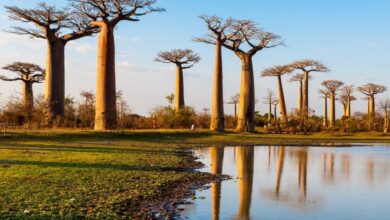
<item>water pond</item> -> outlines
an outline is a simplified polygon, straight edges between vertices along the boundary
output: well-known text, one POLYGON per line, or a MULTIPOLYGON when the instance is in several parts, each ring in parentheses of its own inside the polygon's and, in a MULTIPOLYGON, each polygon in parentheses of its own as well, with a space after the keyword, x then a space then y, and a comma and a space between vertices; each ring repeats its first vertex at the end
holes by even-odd
POLYGON ((380 146, 334 147, 296 147, 280 146, 258 147, 238 146, 236 147, 212 147, 195 150, 195 154, 206 165, 201 171, 217 174, 227 174, 233 178, 229 180, 210 184, 210 188, 196 191, 196 198, 191 205, 186 205, 181 217, 189 219, 341 219, 390 219, 390 147, 380 146))

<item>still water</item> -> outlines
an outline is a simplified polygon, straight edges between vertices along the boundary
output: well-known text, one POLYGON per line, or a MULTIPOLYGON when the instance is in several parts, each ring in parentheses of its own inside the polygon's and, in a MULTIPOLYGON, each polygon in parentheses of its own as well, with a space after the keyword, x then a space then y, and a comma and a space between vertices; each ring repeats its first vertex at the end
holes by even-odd
POLYGON ((211 184, 209 189, 197 191, 194 203, 185 207, 182 217, 190 219, 327 219, 390 219, 390 147, 371 146, 367 147, 284 147, 280 146, 262 147, 213 147, 196 150, 195 153, 206 166, 202 171, 218 174, 227 174, 234 179, 211 184))

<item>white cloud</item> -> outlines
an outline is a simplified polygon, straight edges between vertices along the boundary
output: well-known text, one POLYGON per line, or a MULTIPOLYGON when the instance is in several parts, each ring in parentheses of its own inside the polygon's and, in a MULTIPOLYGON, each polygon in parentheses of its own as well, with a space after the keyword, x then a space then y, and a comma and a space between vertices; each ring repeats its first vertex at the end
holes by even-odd
POLYGON ((75 42, 71 42, 71 44, 69 45, 71 49, 73 49, 80 54, 86 54, 95 50, 95 47, 93 46, 89 43, 82 43, 82 44, 75 42))

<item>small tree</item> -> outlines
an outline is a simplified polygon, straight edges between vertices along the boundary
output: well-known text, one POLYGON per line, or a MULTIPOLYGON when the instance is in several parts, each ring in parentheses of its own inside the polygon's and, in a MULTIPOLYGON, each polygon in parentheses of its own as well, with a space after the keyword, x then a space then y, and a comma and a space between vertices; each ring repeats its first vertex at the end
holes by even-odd
POLYGON ((390 132, 390 116, 389 118, 390 110, 390 99, 386 98, 386 99, 380 102, 381 109, 383 110, 384 116, 384 123, 383 121, 384 129, 384 133, 386 133, 386 134, 390 132))
POLYGON ((154 0, 70 0, 74 9, 76 10, 86 18, 92 19, 91 25, 100 28, 98 44, 98 57, 97 80, 96 101, 95 124, 95 130, 100 130, 115 129, 117 125, 116 83, 115 66, 115 46, 114 31, 118 24, 124 21, 138 22, 141 17, 156 12, 161 12, 165 9, 154 7, 152 6, 158 1, 154 0))
POLYGON ((341 89, 341 93, 340 100, 342 103, 344 107, 344 116, 348 118, 352 117, 351 116, 351 102, 357 100, 355 99, 357 98, 352 95, 354 91, 354 86, 352 85, 346 85, 341 89))
POLYGON ((240 95, 238 92, 237 94, 236 94, 233 96, 231 96, 228 102, 228 104, 230 104, 234 105, 234 116, 236 120, 237 118, 237 104, 239 103, 240 95))
POLYGON ((263 103, 268 105, 269 109, 268 114, 268 120, 267 118, 268 125, 270 125, 272 120, 272 105, 277 101, 278 101, 277 97, 275 97, 275 95, 273 91, 269 89, 267 89, 267 94, 265 98, 264 96, 264 100, 263 103))
POLYGON ((184 94, 184 83, 183 70, 191 68, 200 61, 200 57, 190 49, 180 50, 182 49, 175 49, 175 50, 163 52, 158 53, 158 57, 154 60, 157 62, 168 63, 172 63, 176 65, 176 81, 175 104, 175 108, 176 112, 185 107, 184 94))
POLYGON ((270 68, 264 70, 261 75, 263 77, 277 77, 278 84, 279 104, 281 115, 281 120, 284 125, 287 121, 287 111, 286 107, 284 94, 282 82, 282 75, 288 74, 292 72, 293 70, 291 67, 286 65, 287 66, 277 66, 270 68))
MULTIPOLYGON (((289 82, 299 82, 298 105, 298 110, 299 114, 302 114, 303 104, 304 91, 303 88, 305 76, 304 74, 296 74, 290 78, 289 82)), ((313 77, 309 76, 309 80, 313 77)))
POLYGON ((40 66, 30 63, 16 62, 3 67, 2 69, 16 73, 19 76, 12 78, 10 78, 3 75, 0 76, 0 79, 4 81, 22 81, 23 85, 23 101, 27 117, 30 122, 32 118, 32 112, 34 107, 33 84, 36 83, 41 83, 44 79, 45 75, 45 71, 40 66))
POLYGON ((383 93, 387 90, 386 86, 372 83, 369 83, 358 88, 358 90, 369 98, 369 103, 368 112, 369 120, 368 118, 369 124, 369 128, 371 128, 372 123, 375 117, 375 96, 378 94, 383 93))
POLYGON ((334 127, 335 126, 336 118, 336 109, 335 107, 336 93, 344 84, 343 82, 336 80, 327 80, 322 83, 322 85, 327 89, 329 93, 331 106, 330 107, 330 127, 334 127))

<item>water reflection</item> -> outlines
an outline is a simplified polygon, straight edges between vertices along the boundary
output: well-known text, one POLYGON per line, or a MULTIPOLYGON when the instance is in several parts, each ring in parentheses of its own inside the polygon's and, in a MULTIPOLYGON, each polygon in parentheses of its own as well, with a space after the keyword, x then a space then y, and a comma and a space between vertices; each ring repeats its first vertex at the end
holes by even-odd
POLYGON ((213 146, 208 149, 202 149, 195 152, 196 155, 201 157, 203 163, 211 165, 203 170, 217 175, 224 174, 231 175, 233 180, 211 183, 211 189, 197 192, 197 196, 205 197, 205 200, 196 200, 193 206, 185 211, 184 216, 191 219, 310 219, 323 217, 330 218, 357 219, 378 219, 385 218, 390 214, 386 206, 390 197, 390 182, 388 178, 390 170, 390 148, 380 147, 338 148, 296 147, 280 146, 258 147, 239 146, 226 148, 213 146))

